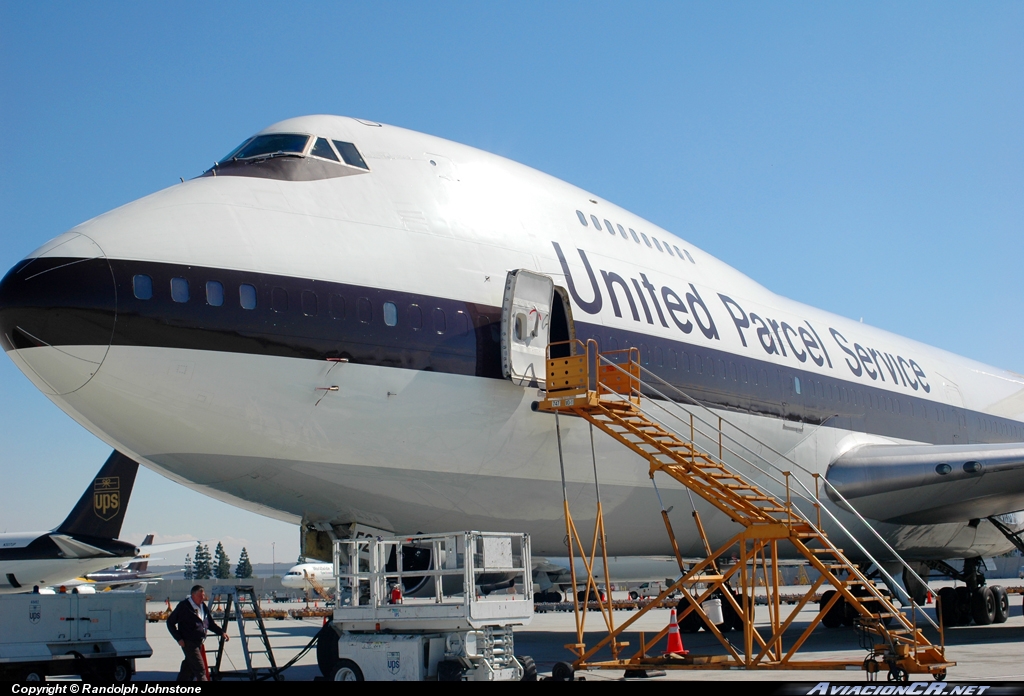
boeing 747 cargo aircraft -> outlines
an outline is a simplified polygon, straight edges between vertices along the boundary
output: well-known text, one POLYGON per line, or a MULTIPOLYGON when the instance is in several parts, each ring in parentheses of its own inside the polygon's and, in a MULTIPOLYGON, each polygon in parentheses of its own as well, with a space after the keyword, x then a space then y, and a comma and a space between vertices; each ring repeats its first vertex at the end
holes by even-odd
MULTIPOLYGON (((45 243, 8 271, 0 286, 0 333, 7 356, 60 408, 110 446, 179 483, 246 509, 302 525, 311 549, 319 535, 343 535, 356 525, 405 533, 456 528, 529 531, 536 554, 564 555, 561 488, 553 416, 531 409, 544 385, 544 348, 552 341, 596 339, 602 350, 636 346, 644 367, 808 471, 826 476, 903 556, 920 563, 967 557, 973 573, 981 557, 1005 553, 1024 523, 1024 408, 1024 376, 989 366, 778 296, 688 241, 612 203, 526 166, 453 142, 366 120, 329 116, 288 119, 250 137, 203 175, 108 212, 45 243)), ((612 555, 669 554, 646 464, 602 435, 596 449, 612 555)), ((593 491, 589 428, 565 418, 562 425, 570 497, 584 499, 593 491)), ((684 555, 703 555, 684 488, 666 486, 661 495, 676 512, 684 555)), ((713 541, 731 536, 730 522, 700 501, 698 506, 713 541)), ((866 534, 862 543, 888 563, 886 550, 866 534)), ((839 519, 850 520, 850 512, 830 504, 839 519)))

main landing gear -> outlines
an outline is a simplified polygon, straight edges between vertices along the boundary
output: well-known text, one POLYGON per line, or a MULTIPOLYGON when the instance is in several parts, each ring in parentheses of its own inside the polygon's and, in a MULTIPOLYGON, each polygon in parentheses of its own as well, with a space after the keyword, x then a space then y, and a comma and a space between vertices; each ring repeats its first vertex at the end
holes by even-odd
POLYGON ((983 573, 982 558, 966 558, 963 571, 957 571, 944 562, 928 563, 957 580, 965 582, 964 586, 940 588, 938 595, 938 612, 940 621, 944 627, 965 626, 973 623, 980 626, 1006 622, 1009 615, 1009 604, 1007 592, 1004 587, 998 585, 988 586, 983 573))

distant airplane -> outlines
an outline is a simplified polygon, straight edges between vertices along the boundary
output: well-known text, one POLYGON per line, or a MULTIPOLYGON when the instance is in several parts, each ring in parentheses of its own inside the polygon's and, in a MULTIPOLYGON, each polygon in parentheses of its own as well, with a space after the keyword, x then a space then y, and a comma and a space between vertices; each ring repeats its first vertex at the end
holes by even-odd
POLYGON ((65 521, 57 528, 48 532, 0 534, 0 594, 32 591, 34 586, 43 587, 62 584, 79 576, 97 571, 108 566, 118 558, 133 558, 140 552, 136 546, 118 539, 138 468, 136 462, 116 451, 109 457, 65 521))
MULTIPOLYGON (((531 409, 545 385, 545 351, 551 342, 594 339, 603 351, 633 346, 650 374, 700 402, 813 491, 823 475, 863 513, 891 546, 920 569, 941 568, 966 582, 969 591, 954 599, 969 617, 972 605, 990 609, 998 599, 985 583, 982 556, 1000 555, 1022 543, 1024 496, 1024 378, 777 295, 678 236, 586 191, 509 160, 442 139, 360 119, 310 115, 277 123, 248 139, 203 175, 108 212, 48 242, 13 267, 0 283, 0 339, 7 354, 47 397, 102 440, 167 477, 225 502, 300 525, 305 556, 330 559, 330 541, 361 525, 387 532, 470 529, 528 531, 537 556, 565 554, 559 460, 553 417, 531 409), (962 571, 943 564, 966 556, 962 571)), ((645 464, 600 433, 595 441, 610 555, 670 555, 645 464)), ((584 500, 593 494, 590 429, 579 419, 562 419, 569 498, 584 500)), ((681 553, 699 557, 705 549, 689 518, 690 496, 679 485, 663 487, 664 505, 677 511, 681 553)), ((823 502, 892 573, 902 567, 843 505, 823 502)), ((712 546, 732 537, 735 525, 708 503, 696 501, 712 546)), ((885 283, 869 269, 850 268, 839 254, 833 281, 853 292, 862 283, 885 283)), ((767 475, 745 468, 758 486, 786 495, 767 475)), ((892 298, 908 309, 936 298, 892 298)))
POLYGON ((281 577, 281 584, 286 588, 306 591, 315 590, 314 582, 327 589, 333 589, 335 581, 334 568, 332 563, 302 563, 292 567, 281 577))

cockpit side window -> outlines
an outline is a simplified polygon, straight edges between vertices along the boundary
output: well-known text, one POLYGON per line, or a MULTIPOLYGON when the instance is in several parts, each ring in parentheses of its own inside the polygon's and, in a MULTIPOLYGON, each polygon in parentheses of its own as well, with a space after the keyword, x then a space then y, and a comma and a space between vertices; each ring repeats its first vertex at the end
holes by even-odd
POLYGON ((368 170, 368 167, 354 144, 335 140, 334 143, 346 164, 368 170))
POLYGON ((311 136, 300 134, 277 133, 257 136, 252 139, 232 155, 229 159, 238 160, 293 155, 302 155, 311 136))
POLYGON ((339 161, 338 157, 335 153, 329 142, 324 138, 318 137, 310 153, 311 155, 334 161, 339 161))

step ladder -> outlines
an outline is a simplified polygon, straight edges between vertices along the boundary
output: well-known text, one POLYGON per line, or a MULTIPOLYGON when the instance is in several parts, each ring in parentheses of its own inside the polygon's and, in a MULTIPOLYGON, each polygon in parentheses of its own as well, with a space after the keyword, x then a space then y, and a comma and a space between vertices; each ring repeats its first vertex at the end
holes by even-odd
POLYGON ((277 667, 265 625, 253 586, 216 586, 212 588, 211 613, 223 612, 221 628, 226 632, 232 619, 236 621, 246 666, 246 671, 236 670, 228 671, 222 670, 222 663, 225 653, 225 640, 221 636, 218 646, 215 663, 210 669, 211 679, 217 681, 227 678, 246 678, 252 681, 271 679, 282 681, 283 677, 277 667), (269 665, 254 665, 254 657, 264 654, 269 665), (256 633, 249 633, 246 629, 250 620, 255 623, 256 633), (253 638, 257 641, 255 646, 249 645, 253 638))
MULTIPOLYGON (((669 383, 641 380, 642 369, 637 348, 601 353, 594 342, 568 341, 570 356, 551 359, 548 349, 546 394, 536 410, 555 414, 560 460, 562 456, 559 415, 578 416, 645 459, 660 504, 656 475, 671 477, 739 525, 742 530, 713 550, 695 507, 692 515, 708 556, 688 569, 684 565, 665 505, 660 511, 682 575, 647 607, 653 608, 679 589, 693 599, 679 606, 679 622, 694 611, 727 651, 725 656, 654 657, 647 655, 668 632, 667 627, 648 641, 641 633, 639 649, 630 657, 625 657, 623 633, 646 613, 644 609, 616 628, 610 606, 601 602, 594 570, 600 546, 607 572, 603 515, 594 457, 597 515, 589 551, 573 522, 567 497, 563 501, 570 555, 579 552, 587 573, 585 602, 576 604, 577 642, 567 646, 575 655, 574 669, 844 669, 862 667, 870 678, 887 667, 890 680, 906 680, 908 675, 926 673, 942 679, 954 663, 946 660, 944 646, 932 644, 917 625, 918 614, 932 621, 912 603, 912 617, 896 608, 888 597, 821 530, 822 503, 818 496, 819 476, 814 477, 816 491, 808 496, 795 491, 792 471, 781 471, 772 477, 780 491, 774 494, 727 462, 720 417, 715 432, 703 432, 701 442, 717 443, 717 455, 697 446, 693 410, 689 410, 689 436, 670 425, 641 404, 641 394, 659 394, 662 400, 683 404, 663 394, 669 383), (862 662, 796 659, 796 655, 823 617, 843 606, 856 615, 856 625, 869 638, 869 656, 862 662), (780 600, 779 549, 802 557, 821 574, 786 617, 780 600), (716 597, 729 604, 743 622, 743 645, 735 646, 708 618, 701 603, 716 597), (821 601, 817 615, 786 650, 782 636, 823 585, 832 589, 821 601), (589 648, 583 638, 588 603, 597 601, 609 635, 589 648), (767 630, 754 624, 754 589, 758 569, 767 585, 769 621, 767 630), (813 504, 817 519, 812 521, 793 502, 794 491, 813 504), (739 561, 723 571, 721 561, 739 547, 739 561), (605 646, 611 649, 613 660, 595 661, 593 656, 605 646), (738 595, 730 589, 730 581, 740 584, 738 595), (687 594, 699 582, 705 588, 687 594)), ((768 476, 766 465, 755 467, 768 476)), ((565 492, 564 464, 561 460, 563 487, 565 492)))

